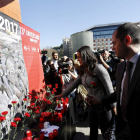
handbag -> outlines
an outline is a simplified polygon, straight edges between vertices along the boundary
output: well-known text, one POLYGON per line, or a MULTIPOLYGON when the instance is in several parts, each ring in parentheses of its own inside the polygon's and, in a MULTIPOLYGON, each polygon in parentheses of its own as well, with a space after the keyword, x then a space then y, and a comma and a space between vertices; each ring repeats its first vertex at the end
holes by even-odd
POLYGON ((103 139, 106 140, 116 140, 116 137, 115 132, 116 128, 115 117, 114 118, 113 125, 107 128, 106 132, 103 134, 103 139))

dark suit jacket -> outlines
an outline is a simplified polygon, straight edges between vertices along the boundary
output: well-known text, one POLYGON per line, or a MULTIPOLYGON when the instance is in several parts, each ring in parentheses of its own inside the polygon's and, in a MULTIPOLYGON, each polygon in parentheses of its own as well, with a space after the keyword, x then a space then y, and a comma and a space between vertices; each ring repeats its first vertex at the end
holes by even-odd
MULTIPOLYGON (((130 126, 132 138, 134 140, 140 139, 140 104, 140 57, 139 57, 130 83, 129 88, 127 103, 126 110, 126 114, 129 126, 130 126)), ((123 75, 125 68, 125 61, 121 63, 120 63, 117 68, 116 75, 116 92, 105 97, 101 99, 102 101, 102 103, 105 107, 108 103, 110 104, 116 102, 117 102, 117 124, 116 133, 120 133, 119 132, 123 126, 124 123, 123 122, 121 113, 120 102, 120 98, 121 84, 123 76, 123 75)))

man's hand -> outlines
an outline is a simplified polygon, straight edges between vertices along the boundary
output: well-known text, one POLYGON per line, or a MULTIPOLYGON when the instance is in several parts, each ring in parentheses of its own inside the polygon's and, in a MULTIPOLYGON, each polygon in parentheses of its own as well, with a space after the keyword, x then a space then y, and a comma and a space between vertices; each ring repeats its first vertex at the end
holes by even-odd
POLYGON ((92 95, 90 95, 86 97, 86 101, 90 106, 91 104, 98 105, 102 105, 102 103, 100 99, 98 99, 92 95))
POLYGON ((59 99, 64 96, 61 94, 59 95, 57 95, 53 97, 54 100, 59 99))

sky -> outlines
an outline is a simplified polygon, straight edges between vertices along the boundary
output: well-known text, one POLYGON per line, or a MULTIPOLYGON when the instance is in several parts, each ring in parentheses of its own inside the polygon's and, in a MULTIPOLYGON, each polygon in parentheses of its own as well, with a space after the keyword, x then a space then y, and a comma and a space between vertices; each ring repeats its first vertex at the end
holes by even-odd
POLYGON ((140 21, 140 0, 67 0, 69 1, 63 0, 20 0, 20 4, 22 23, 28 26, 36 31, 40 33, 40 48, 42 49, 48 47, 46 48, 52 47, 59 46, 63 43, 62 40, 64 37, 70 38, 72 34, 82 31, 95 25, 112 23, 121 22, 136 22, 140 21))

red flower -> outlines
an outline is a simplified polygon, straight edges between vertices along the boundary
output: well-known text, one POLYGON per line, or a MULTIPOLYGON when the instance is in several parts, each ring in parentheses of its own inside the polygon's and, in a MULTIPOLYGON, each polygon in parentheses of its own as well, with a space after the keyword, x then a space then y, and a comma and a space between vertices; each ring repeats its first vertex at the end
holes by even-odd
POLYGON ((23 114, 27 117, 30 117, 30 114, 28 113, 23 114))
POLYGON ((58 84, 57 83, 54 85, 58 87, 58 84))
POLYGON ((53 85, 49 84, 49 87, 52 88, 52 86, 53 85))
POLYGON ((94 86, 96 86, 98 85, 94 82, 92 82, 90 83, 94 86))
POLYGON ((6 118, 7 117, 0 116, 0 122, 4 121, 6 118))
POLYGON ((8 113, 8 111, 5 111, 1 113, 2 115, 6 116, 8 113))
POLYGON ((17 102, 18 101, 13 101, 10 103, 16 104, 17 102))
POLYGON ((49 104, 50 106, 51 102, 50 99, 49 101, 48 99, 47 104, 49 104))
POLYGON ((35 99, 38 99, 38 96, 35 96, 35 99))
POLYGON ((21 118, 18 117, 13 120, 15 121, 21 121, 21 118))
POLYGON ((46 98, 43 99, 46 103, 47 99, 46 98))
POLYGON ((39 110, 38 110, 36 111, 35 112, 35 113, 39 113, 39 110))
POLYGON ((58 88, 58 86, 55 87, 58 88))
POLYGON ((32 107, 30 106, 28 106, 27 109, 32 109, 32 107))
POLYGON ((45 86, 41 87, 44 88, 45 88, 45 86))
POLYGON ((22 100, 27 101, 27 99, 25 98, 22 100))
POLYGON ((34 93, 27 93, 31 95, 34 93))
POLYGON ((13 127, 17 127, 17 124, 15 122, 11 122, 11 126, 13 127))
POLYGON ((31 103, 31 106, 35 106, 35 103, 31 103))
POLYGON ((54 94, 54 91, 52 91, 52 94, 54 94))
POLYGON ((46 92, 46 96, 49 96, 51 94, 47 93, 46 92))
POLYGON ((39 92, 37 92, 37 95, 41 93, 39 92))
POLYGON ((33 97, 30 95, 27 96, 31 99, 33 97))
POLYGON ((41 90, 40 88, 40 92, 43 92, 42 88, 41 90))
POLYGON ((41 117, 47 117, 52 113, 50 112, 42 112, 41 115, 41 117))
POLYGON ((40 110, 40 106, 37 106, 37 109, 40 110))

